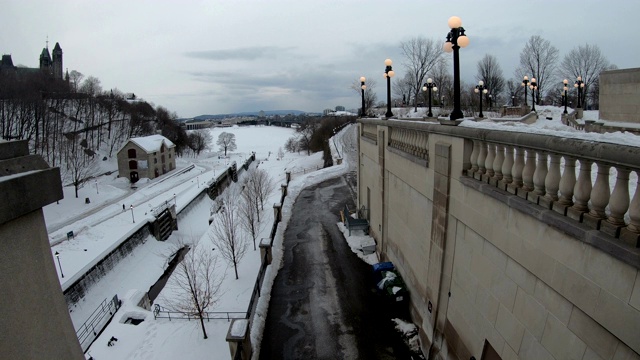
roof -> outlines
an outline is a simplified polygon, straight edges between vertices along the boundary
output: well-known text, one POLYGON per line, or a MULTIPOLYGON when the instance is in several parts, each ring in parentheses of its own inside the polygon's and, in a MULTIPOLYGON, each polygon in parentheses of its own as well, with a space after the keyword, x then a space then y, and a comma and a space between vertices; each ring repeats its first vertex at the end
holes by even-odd
POLYGON ((165 137, 161 135, 151 135, 151 136, 132 138, 128 140, 138 145, 141 148, 148 153, 152 153, 160 150, 161 144, 164 143, 165 147, 169 148, 176 147, 173 143, 165 137))

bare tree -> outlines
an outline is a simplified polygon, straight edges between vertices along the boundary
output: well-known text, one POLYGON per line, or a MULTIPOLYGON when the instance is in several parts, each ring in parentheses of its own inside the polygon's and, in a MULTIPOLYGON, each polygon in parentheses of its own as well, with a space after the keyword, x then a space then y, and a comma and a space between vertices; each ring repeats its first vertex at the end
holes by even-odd
POLYGON ((205 129, 196 130, 189 133, 188 138, 188 144, 189 148, 193 151, 195 155, 199 155, 203 151, 209 149, 212 141, 212 137, 209 131, 205 129))
POLYGON ((188 250, 173 272, 168 282, 161 298, 169 309, 186 315, 197 317, 200 321, 204 339, 208 338, 204 323, 207 309, 216 305, 222 296, 221 285, 225 276, 225 272, 218 269, 217 258, 208 248, 202 245, 199 239, 193 238, 190 245, 185 244, 184 239, 178 239, 179 248, 187 246, 188 250))
POLYGON ((278 156, 278 160, 282 159, 284 156, 285 155, 283 150, 281 146, 280 148, 279 146, 277 156, 278 156))
POLYGON ((484 86, 489 90, 489 94, 484 95, 488 105, 488 95, 491 94, 493 98, 497 100, 497 97, 504 91, 505 83, 501 68, 496 57, 494 55, 486 54, 477 64, 478 73, 475 79, 484 81, 484 86))
POLYGON ((548 87, 547 82, 553 84, 553 78, 555 74, 559 53, 558 49, 551 45, 549 41, 544 39, 538 35, 534 35, 529 40, 520 54, 520 66, 516 72, 516 77, 522 79, 525 74, 536 78, 537 90, 535 95, 536 103, 539 103, 539 99, 544 96, 545 92, 548 87))
POLYGON ((422 85, 428 72, 436 65, 442 56, 443 52, 441 42, 421 37, 416 37, 407 41, 401 42, 401 48, 404 58, 403 64, 410 75, 411 80, 414 104, 415 111, 417 111, 417 98, 421 91, 422 85))
POLYGON ((239 212, 241 219, 241 225, 244 230, 252 236, 254 250, 256 250, 256 240, 262 229, 263 225, 260 221, 260 217, 259 200, 257 194, 253 194, 255 189, 246 182, 242 194, 242 200, 239 205, 239 212))
POLYGON ((299 140, 295 137, 290 137, 285 143, 285 150, 292 153, 297 152, 299 152, 299 148, 300 148, 299 144, 299 140))
POLYGON ((75 137, 65 140, 66 160, 66 164, 63 173, 63 178, 67 181, 74 185, 75 191, 75 198, 79 197, 78 192, 84 182, 98 173, 98 166, 93 152, 80 146, 75 146, 75 137))
MULTIPOLYGON (((373 107, 374 107, 377 100, 377 95, 374 90, 377 83, 374 79, 367 79, 365 83, 366 87, 364 94, 366 111, 368 114, 373 107)), ((361 89, 361 83, 358 77, 350 87, 350 88, 357 92, 360 97, 362 96, 361 89)), ((294 152, 293 150, 289 152, 294 152)))
POLYGON ((584 87, 582 94, 581 102, 585 108, 587 96, 591 87, 598 83, 599 75, 602 71, 610 69, 612 66, 605 56, 601 52, 598 46, 586 44, 573 49, 563 58, 559 68, 559 76, 566 78, 571 82, 575 81, 579 75, 584 83, 584 87))
POLYGON ((512 79, 506 82, 506 88, 509 93, 507 96, 509 97, 510 105, 515 106, 515 104, 519 104, 524 100, 520 99, 524 91, 521 80, 517 79, 512 79))
POLYGON ((224 151, 224 155, 226 156, 228 151, 232 151, 236 150, 237 146, 235 140, 236 142, 235 134, 224 132, 222 132, 219 136, 217 142, 218 147, 219 145, 219 151, 224 151))
POLYGON ((401 78, 398 78, 398 80, 392 81, 392 86, 393 90, 392 93, 399 97, 401 96, 405 102, 404 106, 409 103, 413 95, 413 90, 415 87, 415 80, 410 73, 405 73, 405 76, 401 78))
POLYGON ((231 191, 227 191, 219 198, 222 205, 221 211, 214 217, 210 227, 209 237, 219 250, 221 255, 228 263, 234 267, 236 280, 239 278, 238 273, 238 265, 245 254, 247 249, 246 239, 240 229, 240 219, 238 215, 238 211, 235 205, 238 195, 231 191))
POLYGON ((439 99, 436 103, 440 104, 443 107, 446 101, 442 99, 453 99, 453 80, 451 75, 449 72, 448 61, 443 58, 441 58, 430 72, 430 76, 435 84, 438 88, 439 99))
POLYGON ((300 149, 307 151, 307 155, 310 155, 311 151, 311 147, 312 139, 318 127, 317 123, 311 120, 307 120, 301 124, 301 125, 297 130, 299 137, 298 141, 300 149))
POLYGON ((264 208, 264 202, 274 189, 273 181, 268 172, 263 169, 253 169, 248 175, 247 184, 251 189, 251 193, 256 196, 260 204, 260 209, 263 210, 264 208))

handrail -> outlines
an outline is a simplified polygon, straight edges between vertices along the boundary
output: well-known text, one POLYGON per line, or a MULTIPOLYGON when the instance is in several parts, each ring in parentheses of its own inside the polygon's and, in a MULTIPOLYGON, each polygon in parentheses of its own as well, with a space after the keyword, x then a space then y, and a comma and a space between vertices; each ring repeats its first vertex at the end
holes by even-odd
MULTIPOLYGON (((155 304, 153 312, 154 316, 154 319, 163 318, 168 318, 170 321, 174 319, 183 320, 196 320, 200 319, 198 313, 187 313, 183 312, 166 310, 160 304, 155 304)), ((209 312, 203 312, 203 319, 208 321, 213 320, 225 320, 229 321, 232 319, 243 319, 247 318, 248 314, 247 312, 219 311, 215 311, 209 312)))

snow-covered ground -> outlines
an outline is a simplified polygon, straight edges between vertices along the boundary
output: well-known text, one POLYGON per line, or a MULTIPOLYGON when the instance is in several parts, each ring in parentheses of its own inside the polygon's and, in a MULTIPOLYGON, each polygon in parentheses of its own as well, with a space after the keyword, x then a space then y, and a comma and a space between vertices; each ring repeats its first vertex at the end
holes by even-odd
MULTIPOLYGON (((75 199, 72 187, 64 187, 65 198, 57 204, 51 204, 44 209, 53 252, 58 252, 65 277, 58 273, 63 288, 67 287, 102 254, 107 252, 152 217, 150 210, 162 203, 175 201, 179 210, 201 192, 203 186, 235 161, 240 165, 252 152, 256 153, 258 166, 268 172, 276 185, 267 202, 272 204, 280 201, 280 184, 284 183, 286 170, 294 173, 282 211, 283 218, 277 232, 273 250, 273 265, 268 268, 252 331, 252 339, 257 355, 270 295, 270 287, 282 262, 282 237, 291 214, 291 207, 300 191, 308 186, 353 170, 357 160, 355 126, 351 124, 331 140, 333 155, 337 157, 336 149, 351 156, 345 156, 342 165, 304 173, 296 171, 322 166, 321 154, 286 154, 282 160, 276 160, 278 151, 294 133, 293 129, 254 126, 211 130, 214 143, 221 131, 236 133, 238 149, 226 159, 219 159, 215 150, 194 158, 179 158, 177 169, 166 176, 152 180, 141 180, 133 190, 126 180, 117 178, 115 174, 102 176, 80 190, 79 199, 75 199), (182 174, 172 175, 192 165, 193 169, 182 174), (74 231, 75 238, 67 240, 68 231, 74 231), (91 204, 85 204, 85 197, 90 198, 91 204)), ((168 255, 174 252, 180 239, 198 236, 206 249, 213 248, 207 235, 210 200, 207 196, 179 221, 179 229, 164 243, 150 237, 96 284, 72 310, 71 314, 74 325, 79 326, 103 300, 117 294, 123 301, 123 307, 88 352, 96 359, 145 359, 204 358, 225 359, 229 357, 228 345, 225 340, 229 324, 226 320, 213 320, 205 323, 209 338, 204 340, 198 321, 154 319, 152 313, 135 306, 141 295, 155 282, 165 269, 168 255), (128 317, 145 318, 138 326, 123 323, 128 317), (119 339, 114 346, 106 346, 112 335, 119 339)), ((538 110, 539 118, 533 125, 497 123, 465 120, 459 126, 490 128, 507 131, 520 131, 640 146, 640 137, 624 133, 586 134, 560 123, 562 108, 541 106, 538 110)), ((238 280, 232 275, 226 276, 223 283, 224 295, 211 311, 246 311, 260 263, 259 250, 250 249, 240 263, 238 280)), ((351 237, 345 236, 354 252, 371 264, 378 261, 375 255, 363 255, 360 249, 371 242, 371 238, 355 231, 351 237)), ((268 238, 273 220, 273 210, 265 208, 261 238, 268 238)), ((115 162, 103 165, 104 169, 116 170, 115 162)), ((585 112, 585 118, 597 117, 597 112, 585 112)), ((232 274, 234 269, 228 268, 227 273, 232 274)))

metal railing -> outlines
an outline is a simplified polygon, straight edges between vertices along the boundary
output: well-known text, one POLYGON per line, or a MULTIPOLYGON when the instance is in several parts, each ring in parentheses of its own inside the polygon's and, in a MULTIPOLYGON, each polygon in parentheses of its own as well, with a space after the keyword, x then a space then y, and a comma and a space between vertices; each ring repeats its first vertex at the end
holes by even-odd
MULTIPOLYGON (((193 313, 174 311, 167 310, 159 304, 155 304, 153 312, 154 315, 154 319, 162 318, 166 318, 170 320, 199 320, 200 318, 199 313, 193 313)), ((245 319, 249 316, 247 312, 230 312, 219 311, 215 312, 203 312, 202 318, 208 321, 213 320, 224 320, 231 321, 231 319, 245 319)))
POLYGON ((85 352, 110 321, 120 307, 121 304, 116 294, 109 302, 106 298, 103 301, 82 325, 77 329, 76 334, 83 350, 85 352))

